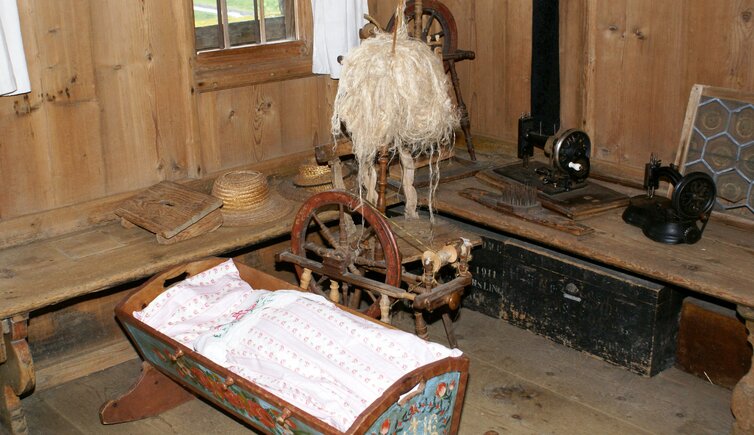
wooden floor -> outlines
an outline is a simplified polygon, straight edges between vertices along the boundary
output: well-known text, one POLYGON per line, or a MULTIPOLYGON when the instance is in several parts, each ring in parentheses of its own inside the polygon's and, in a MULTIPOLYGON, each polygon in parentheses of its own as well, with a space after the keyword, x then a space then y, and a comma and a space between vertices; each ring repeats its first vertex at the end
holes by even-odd
MULTIPOLYGON (((729 409, 730 391, 675 369, 670 369, 652 378, 640 376, 479 313, 463 309, 455 323, 459 346, 471 359, 469 388, 463 411, 460 434, 617 434, 715 434, 728 433, 732 420, 729 409)), ((223 434, 248 433, 248 429, 209 405, 195 400, 158 417, 121 425, 101 426, 98 419, 98 408, 102 403, 126 390, 138 375, 140 363, 134 360, 51 389, 35 393, 23 400, 31 434, 223 434)), ((430 329, 433 340, 446 342, 438 321, 430 329)), ((405 328, 410 327, 409 315, 398 316, 396 323, 405 328)))

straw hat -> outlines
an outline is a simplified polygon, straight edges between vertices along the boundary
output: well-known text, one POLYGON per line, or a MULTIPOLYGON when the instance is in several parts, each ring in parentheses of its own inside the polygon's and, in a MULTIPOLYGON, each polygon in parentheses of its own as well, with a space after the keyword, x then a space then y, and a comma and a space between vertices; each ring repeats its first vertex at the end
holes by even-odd
POLYGON ((223 224, 227 226, 244 226, 275 221, 287 215, 292 209, 292 205, 281 198, 278 193, 270 189, 265 175, 257 171, 245 170, 228 172, 218 177, 213 184, 212 195, 222 200, 223 204, 221 210, 223 217, 223 224))
MULTIPOLYGON (((281 193, 287 198, 304 201, 313 195, 317 193, 328 191, 334 189, 332 168, 328 165, 320 165, 313 159, 309 159, 298 167, 298 173, 292 177, 288 177, 281 182, 279 188, 281 193)), ((342 165, 343 178, 347 190, 353 190, 354 182, 352 175, 352 168, 347 165, 342 165)))
MULTIPOLYGON (((330 186, 323 189, 326 190, 332 189, 332 168, 328 165, 319 165, 314 159, 310 159, 302 163, 298 168, 298 172, 293 179, 293 184, 299 187, 330 186)), ((350 168, 344 165, 343 168, 343 179, 347 178, 350 174, 350 168)))

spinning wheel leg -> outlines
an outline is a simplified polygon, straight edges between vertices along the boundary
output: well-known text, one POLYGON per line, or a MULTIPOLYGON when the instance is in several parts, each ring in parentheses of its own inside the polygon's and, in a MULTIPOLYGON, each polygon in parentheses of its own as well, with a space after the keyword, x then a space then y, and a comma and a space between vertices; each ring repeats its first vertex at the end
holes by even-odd
POLYGON ((455 67, 455 61, 447 61, 447 67, 450 73, 452 85, 455 93, 457 106, 460 113, 460 122, 461 128, 464 134, 467 150, 471 159, 472 160, 476 161, 476 158, 470 128, 470 120, 468 111, 462 96, 458 76, 455 67))
POLYGON ((447 338, 448 338, 449 344, 451 348, 457 348, 457 341, 453 331, 453 327, 452 324, 453 322, 448 313, 443 313, 441 318, 444 326, 447 338))
POLYGON ((416 335, 425 340, 429 338, 426 321, 424 320, 422 312, 417 310, 418 311, 414 311, 415 321, 415 329, 416 335))

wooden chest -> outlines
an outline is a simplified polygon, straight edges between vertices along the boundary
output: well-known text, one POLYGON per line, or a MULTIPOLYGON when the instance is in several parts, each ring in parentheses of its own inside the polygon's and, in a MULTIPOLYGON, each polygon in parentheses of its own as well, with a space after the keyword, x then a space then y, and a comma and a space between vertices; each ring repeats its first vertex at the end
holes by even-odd
POLYGON ((499 318, 568 346, 591 354, 640 374, 651 376, 673 365, 681 304, 681 295, 676 290, 511 238, 486 236, 481 247, 474 251, 472 265, 473 281, 462 306, 499 318))

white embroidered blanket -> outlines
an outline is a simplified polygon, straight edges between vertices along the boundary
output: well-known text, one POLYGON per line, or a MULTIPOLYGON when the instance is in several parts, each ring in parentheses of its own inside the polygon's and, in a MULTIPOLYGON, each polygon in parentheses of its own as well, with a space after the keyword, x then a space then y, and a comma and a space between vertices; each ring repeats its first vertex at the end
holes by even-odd
POLYGON ((143 310, 133 314, 136 318, 292 404, 342 431, 347 430, 359 415, 391 385, 411 370, 449 356, 461 356, 461 351, 425 341, 409 333, 388 328, 342 310, 321 296, 294 290, 255 290, 240 278, 232 259, 220 265, 182 281, 164 292, 143 310))

